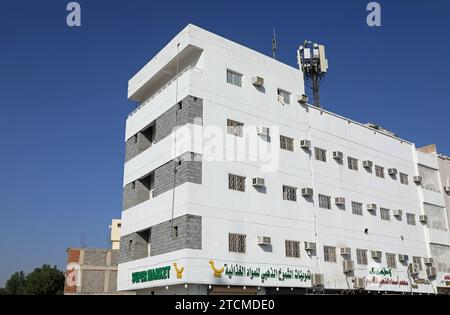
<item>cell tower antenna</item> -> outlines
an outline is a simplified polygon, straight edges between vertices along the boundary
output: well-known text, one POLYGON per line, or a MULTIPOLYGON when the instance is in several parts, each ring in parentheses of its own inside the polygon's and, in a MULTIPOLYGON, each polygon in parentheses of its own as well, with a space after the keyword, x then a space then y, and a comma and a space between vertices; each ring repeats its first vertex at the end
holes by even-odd
POLYGON ((310 41, 305 41, 302 46, 299 47, 297 54, 298 61, 299 67, 302 71, 304 75, 305 81, 311 83, 310 87, 313 93, 313 105, 320 108, 320 93, 319 89, 321 85, 328 70, 328 61, 325 54, 325 46, 314 43, 310 41))
POLYGON ((272 47, 273 58, 276 59, 277 44, 276 33, 274 28, 273 32, 272 47))

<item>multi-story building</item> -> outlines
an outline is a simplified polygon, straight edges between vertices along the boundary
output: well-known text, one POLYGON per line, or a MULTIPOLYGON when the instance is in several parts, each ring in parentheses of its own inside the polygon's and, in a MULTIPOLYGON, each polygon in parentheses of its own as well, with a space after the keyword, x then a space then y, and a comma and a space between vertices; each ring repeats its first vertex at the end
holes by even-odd
POLYGON ((305 93, 303 74, 297 69, 192 25, 188 25, 129 81, 128 98, 140 104, 128 117, 126 125, 126 159, 124 171, 124 195, 118 281, 118 290, 136 290, 137 294, 246 294, 328 292, 379 292, 436 293, 436 269, 431 263, 431 244, 449 245, 448 225, 438 169, 437 156, 417 150, 414 144, 373 125, 365 125, 305 103, 301 96, 305 93))

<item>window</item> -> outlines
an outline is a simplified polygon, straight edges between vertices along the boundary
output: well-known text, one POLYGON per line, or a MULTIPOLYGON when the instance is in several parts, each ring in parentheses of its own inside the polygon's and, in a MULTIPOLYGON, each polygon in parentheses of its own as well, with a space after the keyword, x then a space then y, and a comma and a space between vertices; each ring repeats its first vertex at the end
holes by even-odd
POLYGON ((118 223, 117 226, 118 227, 120 228, 121 227, 121 223, 118 223))
POLYGON ((284 104, 290 104, 290 95, 292 94, 284 90, 280 89, 278 89, 277 94, 278 92, 279 99, 282 100, 284 104))
POLYGON ((237 175, 229 174, 229 189, 238 191, 245 192, 245 183, 246 177, 239 176, 237 175))
POLYGON ((322 208, 327 209, 331 209, 331 197, 319 194, 319 207, 322 208))
POLYGON ((131 189, 134 190, 136 189, 136 182, 135 181, 131 183, 131 189))
POLYGON ((408 213, 406 214, 407 224, 410 225, 416 225, 416 221, 415 214, 408 213))
POLYGON ((293 153, 294 149, 294 139, 287 137, 281 135, 280 138, 280 148, 285 150, 292 151, 293 153))
POLYGON ((324 246, 324 258, 325 262, 336 262, 336 247, 324 246))
POLYGON ((390 221, 390 210, 385 208, 380 208, 381 218, 383 220, 390 221))
POLYGON ((285 243, 286 257, 300 258, 300 242, 296 241, 286 240, 285 243))
POLYGON ((377 177, 384 178, 385 178, 384 168, 380 166, 376 165, 375 168, 375 172, 377 177))
POLYGON ((239 234, 229 233, 229 252, 241 253, 245 253, 246 251, 246 235, 239 234))
POLYGON ((239 73, 231 70, 227 69, 227 83, 229 83, 237 86, 242 87, 242 74, 239 73))
POLYGON ((362 217, 363 213, 363 207, 362 203, 354 202, 352 202, 352 213, 356 215, 361 215, 362 217))
POLYGON ((227 133, 238 137, 243 137, 243 128, 244 124, 240 122, 235 121, 228 119, 227 122, 227 133))
POLYGON ((174 226, 173 229, 172 236, 173 238, 177 238, 178 236, 178 226, 174 226))
POLYGON ((356 250, 357 256, 357 263, 361 265, 367 265, 368 263, 367 254, 367 250, 363 249, 358 249, 356 250))
POLYGON ((283 200, 296 201, 297 201, 297 188, 292 187, 288 186, 283 186, 283 200))
POLYGON ((323 161, 321 162, 326 162, 327 160, 326 154, 326 150, 321 149, 319 148, 315 148, 315 156, 316 160, 323 161))
POLYGON ((358 170, 358 160, 354 158, 350 157, 348 157, 348 168, 352 170, 358 170))
POLYGON ((410 184, 408 182, 408 175, 403 173, 400 173, 400 183, 406 185, 410 184))
POLYGON ((386 253, 386 263, 388 268, 396 268, 396 255, 391 253, 386 253))
POLYGON ((419 266, 419 270, 422 271, 422 262, 421 257, 415 256, 413 256, 413 263, 418 264, 419 266))

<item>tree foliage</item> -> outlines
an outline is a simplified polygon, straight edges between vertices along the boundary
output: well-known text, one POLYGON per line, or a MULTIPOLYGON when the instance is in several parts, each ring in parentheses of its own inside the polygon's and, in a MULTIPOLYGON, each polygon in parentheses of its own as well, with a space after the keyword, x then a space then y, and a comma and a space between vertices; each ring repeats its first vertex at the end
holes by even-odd
POLYGON ((65 277, 63 272, 59 270, 56 266, 44 265, 43 266, 36 268, 30 273, 26 275, 23 271, 15 272, 6 283, 5 290, 7 295, 54 295, 63 293, 65 277))

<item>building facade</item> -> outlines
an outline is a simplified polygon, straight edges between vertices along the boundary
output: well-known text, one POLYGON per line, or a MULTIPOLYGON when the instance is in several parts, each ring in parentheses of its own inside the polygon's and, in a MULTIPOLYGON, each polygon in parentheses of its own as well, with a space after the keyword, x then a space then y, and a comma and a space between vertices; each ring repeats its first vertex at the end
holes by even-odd
POLYGON ((139 294, 259 294, 329 292, 354 292, 437 293, 437 267, 432 262, 432 245, 449 246, 448 222, 437 154, 416 150, 415 145, 381 129, 376 129, 304 103, 301 96, 305 93, 303 73, 299 70, 192 25, 188 25, 129 81, 128 98, 140 104, 129 116, 126 123, 124 181, 122 225, 117 288, 122 291, 134 290, 139 294))

